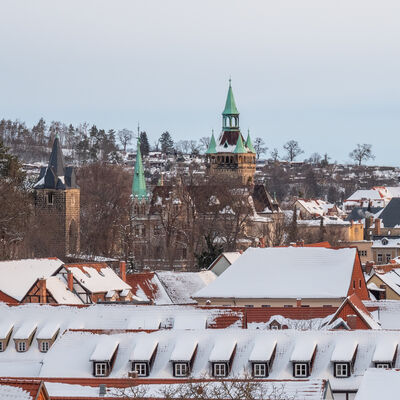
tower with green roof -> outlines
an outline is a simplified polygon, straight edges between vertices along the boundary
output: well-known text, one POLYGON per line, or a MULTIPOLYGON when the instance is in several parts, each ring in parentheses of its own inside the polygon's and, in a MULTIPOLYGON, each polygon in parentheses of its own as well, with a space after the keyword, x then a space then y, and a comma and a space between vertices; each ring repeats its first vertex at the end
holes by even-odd
POLYGON ((239 123, 239 112, 235 100, 231 82, 230 78, 227 96, 224 109, 222 113, 222 130, 217 142, 212 132, 212 134, 208 148, 206 152, 207 158, 207 166, 210 175, 217 175, 221 177, 239 178, 245 184, 253 183, 254 178, 256 161, 255 156, 255 152, 249 133, 245 142, 241 133, 239 123))
POLYGON ((140 145, 140 139, 138 136, 137 145, 137 149, 136 158, 133 177, 132 188, 132 195, 133 211, 135 216, 143 216, 146 212, 146 206, 149 201, 149 196, 147 191, 143 165, 141 152, 140 145))

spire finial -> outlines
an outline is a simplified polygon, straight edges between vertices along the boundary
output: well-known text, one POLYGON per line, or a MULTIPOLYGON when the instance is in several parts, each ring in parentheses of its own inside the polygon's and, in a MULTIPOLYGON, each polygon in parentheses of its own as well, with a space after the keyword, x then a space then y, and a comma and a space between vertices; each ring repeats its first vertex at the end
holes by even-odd
POLYGON ((230 74, 229 81, 229 86, 231 86, 231 76, 230 74))
POLYGON ((140 138, 140 125, 138 121, 137 131, 138 133, 138 138, 140 138))

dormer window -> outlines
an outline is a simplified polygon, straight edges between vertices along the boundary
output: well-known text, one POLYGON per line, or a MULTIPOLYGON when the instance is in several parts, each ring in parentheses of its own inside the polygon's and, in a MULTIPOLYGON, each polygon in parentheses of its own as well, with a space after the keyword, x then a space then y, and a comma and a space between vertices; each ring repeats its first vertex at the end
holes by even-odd
POLYGON ((106 376, 108 375, 107 370, 107 363, 103 362, 97 362, 95 365, 95 376, 99 377, 106 376))
POLYGON ((49 350, 50 344, 48 341, 42 341, 40 345, 40 351, 43 352, 47 352, 49 350))
POLYGON ((180 363, 175 363, 174 368, 174 376, 177 377, 186 377, 188 374, 188 364, 184 362, 180 363))
POLYGON ((294 377, 308 377, 309 375, 308 368, 308 364, 306 363, 295 363, 294 366, 294 377))
POLYGON ((214 363, 213 368, 213 376, 216 377, 226 377, 227 375, 227 364, 225 363, 214 363))
POLYGON ((335 376, 339 378, 348 377, 350 376, 349 369, 349 363, 336 363, 335 366, 335 376))
POLYGON ((17 351, 20 352, 25 352, 27 349, 26 342, 24 341, 20 341, 19 343, 18 341, 17 347, 17 351))

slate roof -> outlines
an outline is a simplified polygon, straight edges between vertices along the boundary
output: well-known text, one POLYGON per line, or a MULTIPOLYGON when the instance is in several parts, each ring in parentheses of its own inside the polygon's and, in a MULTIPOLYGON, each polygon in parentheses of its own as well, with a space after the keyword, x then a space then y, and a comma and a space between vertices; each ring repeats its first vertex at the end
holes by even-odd
POLYGON ((346 219, 346 221, 358 221, 366 218, 370 216, 373 216, 383 209, 384 208, 378 207, 373 207, 368 210, 368 207, 356 207, 352 209, 350 213, 346 219))
POLYGON ((59 139, 56 135, 53 145, 48 165, 47 167, 42 167, 40 173, 38 181, 34 186, 35 189, 57 189, 64 190, 70 188, 77 188, 75 172, 73 167, 66 167, 59 139))
POLYGON ((394 227, 398 225, 400 226, 400 198, 392 198, 388 205, 387 205, 381 213, 379 217, 382 221, 384 227, 394 227))

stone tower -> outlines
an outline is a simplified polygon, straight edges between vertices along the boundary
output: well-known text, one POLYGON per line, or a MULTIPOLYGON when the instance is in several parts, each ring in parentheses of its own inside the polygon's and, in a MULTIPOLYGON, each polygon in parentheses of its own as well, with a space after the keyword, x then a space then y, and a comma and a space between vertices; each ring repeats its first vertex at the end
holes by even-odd
POLYGON ((35 210, 41 224, 41 228, 46 234, 45 251, 52 252, 46 256, 54 256, 63 257, 68 254, 78 254, 80 250, 80 190, 76 183, 76 178, 74 168, 65 166, 64 158, 62 152, 58 135, 57 135, 54 141, 50 158, 47 167, 42 167, 40 173, 38 182, 34 185, 35 195, 35 210))
POLYGON ((224 110, 222 114, 222 131, 218 139, 218 144, 216 141, 213 133, 206 153, 208 162, 207 166, 210 175, 217 175, 223 178, 224 176, 239 179, 244 184, 252 184, 254 181, 254 177, 256 166, 256 154, 249 133, 245 142, 241 133, 239 125, 239 113, 236 106, 231 84, 231 80, 229 80, 229 86, 228 93, 224 110))

